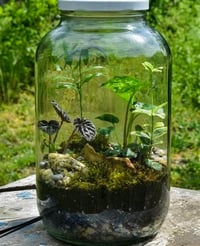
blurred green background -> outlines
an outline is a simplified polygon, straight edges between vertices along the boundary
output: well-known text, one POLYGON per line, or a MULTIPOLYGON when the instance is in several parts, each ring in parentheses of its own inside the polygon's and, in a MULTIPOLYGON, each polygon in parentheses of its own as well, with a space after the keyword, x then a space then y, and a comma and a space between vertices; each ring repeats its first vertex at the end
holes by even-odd
MULTIPOLYGON (((33 173, 35 168, 34 155, 34 56, 37 45, 46 32, 53 28, 59 21, 59 14, 56 0, 31 0, 17 1, 12 0, 8 1, 0 1, 0 3, 7 2, 0 6, 0 186, 33 173)), ((157 30, 161 32, 168 42, 172 51, 173 63, 172 98, 172 153, 171 176, 171 184, 174 186, 193 189, 200 189, 200 71, 199 67, 200 61, 200 1, 188 0, 151 0, 151 9, 148 13, 147 17, 150 24, 157 30)))

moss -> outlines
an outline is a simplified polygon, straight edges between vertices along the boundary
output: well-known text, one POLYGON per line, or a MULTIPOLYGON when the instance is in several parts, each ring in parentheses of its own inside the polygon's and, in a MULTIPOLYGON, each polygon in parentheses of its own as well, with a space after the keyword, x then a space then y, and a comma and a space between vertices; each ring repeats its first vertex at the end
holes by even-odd
POLYGON ((55 173, 53 171, 49 172, 52 169, 40 169, 40 176, 41 180, 51 187, 57 188, 68 189, 78 188, 86 190, 104 187, 109 190, 118 189, 129 186, 138 184, 142 184, 146 182, 157 182, 163 178, 167 173, 166 167, 162 171, 158 171, 145 166, 138 166, 136 170, 133 170, 124 166, 117 166, 113 167, 113 165, 108 161, 99 163, 97 162, 85 162, 87 169, 83 172, 79 171, 73 172, 66 171, 65 173, 62 168, 62 173, 64 176, 62 180, 57 181, 53 180, 53 174, 58 174, 57 172, 55 173), (50 173, 52 175, 45 175, 50 173))
POLYGON ((83 182, 78 182, 75 180, 74 180, 70 183, 70 187, 74 189, 87 190, 93 190, 97 187, 96 186, 95 184, 90 182, 86 182, 82 181, 83 182))
POLYGON ((112 171, 109 176, 110 180, 109 185, 109 189, 114 189, 119 188, 124 186, 126 187, 130 185, 133 185, 137 183, 137 181, 136 177, 135 177, 129 172, 121 172, 115 169, 115 170, 112 171))

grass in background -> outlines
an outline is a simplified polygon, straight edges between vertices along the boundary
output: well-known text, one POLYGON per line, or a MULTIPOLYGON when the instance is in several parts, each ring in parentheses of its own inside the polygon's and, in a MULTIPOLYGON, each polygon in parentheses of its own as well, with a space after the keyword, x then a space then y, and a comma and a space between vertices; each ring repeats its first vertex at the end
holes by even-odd
POLYGON ((182 163, 174 164, 175 163, 172 164, 171 173, 171 185, 177 187, 200 190, 200 169, 199 158, 192 158, 194 159, 189 159, 187 163, 180 164, 182 163))
POLYGON ((0 164, 1 168, 0 177, 0 185, 10 182, 29 175, 33 173, 35 168, 34 153, 34 99, 33 95, 29 95, 25 94, 21 94, 19 100, 17 104, 7 105, 1 105, 0 108, 0 164))
POLYGON ((172 118, 173 118, 172 123, 172 153, 171 176, 171 185, 184 188, 195 189, 200 189, 200 115, 197 109, 189 108, 186 110, 182 105, 182 109, 180 106, 175 112, 173 109, 172 118))

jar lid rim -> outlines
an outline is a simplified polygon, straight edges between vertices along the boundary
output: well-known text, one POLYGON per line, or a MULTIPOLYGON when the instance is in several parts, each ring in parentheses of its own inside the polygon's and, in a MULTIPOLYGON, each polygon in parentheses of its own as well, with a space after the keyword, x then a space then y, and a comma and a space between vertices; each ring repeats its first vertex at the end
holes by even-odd
POLYGON ((149 8, 149 0, 58 0, 58 6, 60 10, 66 10, 71 11, 75 10, 92 11, 113 11, 132 10, 148 10, 149 8))

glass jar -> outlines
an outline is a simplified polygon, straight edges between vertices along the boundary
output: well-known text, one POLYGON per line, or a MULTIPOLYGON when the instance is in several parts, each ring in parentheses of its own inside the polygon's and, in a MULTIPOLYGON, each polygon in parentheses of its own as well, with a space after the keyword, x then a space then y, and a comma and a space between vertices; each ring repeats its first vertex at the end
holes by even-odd
POLYGON ((148 8, 148 0, 110 1, 63 0, 58 2, 61 10, 61 19, 60 24, 43 38, 37 50, 36 59, 36 127, 37 189, 38 207, 47 231, 55 237, 68 243, 76 245, 131 245, 150 240, 156 235, 168 211, 169 199, 169 163, 170 141, 170 78, 171 68, 169 47, 161 35, 149 27, 145 19, 145 13, 148 8))

